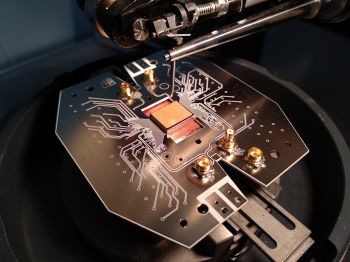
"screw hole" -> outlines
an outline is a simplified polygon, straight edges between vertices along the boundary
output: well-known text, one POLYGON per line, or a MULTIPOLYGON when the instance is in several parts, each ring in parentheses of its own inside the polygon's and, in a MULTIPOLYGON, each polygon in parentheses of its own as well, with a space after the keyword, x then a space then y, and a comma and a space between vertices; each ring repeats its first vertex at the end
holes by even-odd
POLYGON ((85 87, 85 90, 88 91, 92 91, 93 89, 93 87, 89 85, 85 87))
POLYGON ((225 207, 224 206, 221 210, 223 214, 226 214, 228 211, 229 210, 225 207))
POLYGON ((71 95, 72 97, 76 97, 78 95, 76 93, 72 93, 71 95))
POLYGON ((169 157, 169 155, 167 154, 164 156, 167 160, 169 157))
POLYGON ((292 143, 288 141, 286 141, 285 144, 286 146, 291 147, 292 145, 292 143))
POLYGON ((197 144, 201 144, 202 143, 201 139, 196 139, 198 140, 195 140, 196 145, 197 144))
POLYGON ((186 228, 188 224, 187 220, 183 219, 180 219, 180 225, 185 228, 186 228))
POLYGON ((182 159, 180 156, 179 161, 183 161, 183 157, 182 159))
POLYGON ((206 214, 208 211, 208 206, 204 204, 200 204, 202 205, 198 206, 197 211, 198 209, 198 212, 202 214, 206 214))
POLYGON ((152 60, 149 62, 153 65, 157 65, 157 61, 156 60, 152 60))
POLYGON ((235 197, 234 201, 236 202, 234 203, 240 204, 241 202, 241 198, 239 197, 235 197))
POLYGON ((231 191, 229 190, 228 189, 227 194, 231 194, 231 191))
POLYGON ((216 200, 214 203, 217 205, 219 204, 219 201, 216 200))
POLYGON ((279 158, 280 157, 280 153, 276 150, 272 150, 270 153, 270 156, 275 159, 279 158))

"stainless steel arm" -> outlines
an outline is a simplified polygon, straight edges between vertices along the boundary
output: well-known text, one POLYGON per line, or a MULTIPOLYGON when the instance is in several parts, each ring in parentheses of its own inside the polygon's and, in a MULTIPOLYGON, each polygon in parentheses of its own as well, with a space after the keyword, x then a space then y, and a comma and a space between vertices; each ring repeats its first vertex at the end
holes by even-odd
POLYGON ((297 0, 295 1, 287 2, 274 7, 270 9, 242 20, 238 22, 215 31, 178 46, 168 51, 168 53, 165 58, 171 61, 175 61, 180 59, 203 51, 244 37, 252 34, 278 22, 297 17, 311 18, 318 14, 321 6, 321 0, 297 0))

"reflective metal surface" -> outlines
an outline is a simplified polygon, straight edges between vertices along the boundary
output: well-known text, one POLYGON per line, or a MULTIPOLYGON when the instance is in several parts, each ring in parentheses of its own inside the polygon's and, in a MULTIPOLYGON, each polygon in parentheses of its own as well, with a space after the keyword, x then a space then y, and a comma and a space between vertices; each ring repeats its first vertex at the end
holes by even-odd
POLYGON ((257 32, 272 24, 295 17, 305 17, 312 18, 317 14, 321 4, 320 0, 300 0, 296 1, 291 1, 274 7, 270 9, 244 19, 238 22, 197 38, 172 49, 166 54, 166 58, 171 61, 174 61, 200 52, 247 36, 257 32))
POLYGON ((250 193, 247 194, 248 202, 242 209, 231 217, 230 218, 230 222, 234 223, 234 226, 238 226, 251 241, 273 261, 287 261, 289 262, 298 261, 300 258, 314 242, 310 237, 311 231, 295 218, 287 211, 264 192, 257 190, 254 194, 250 193), (255 232, 250 229, 252 225, 256 226, 260 231, 261 236, 257 236, 255 232))
POLYGON ((170 84, 170 65, 164 59, 164 52, 127 64, 126 69, 137 85, 133 87, 133 92, 128 100, 120 96, 120 87, 123 81, 111 74, 104 74, 61 92, 56 133, 98 196, 109 211, 123 218, 186 247, 191 248, 243 206, 248 201, 233 181, 220 166, 219 161, 224 161, 260 185, 268 186, 309 151, 277 104, 219 67, 205 61, 191 58, 177 64, 174 89, 170 84), (179 103, 193 114, 193 119, 203 127, 181 141, 175 141, 154 121, 146 115, 147 110, 167 100, 179 103), (266 167, 252 168, 244 159, 245 151, 253 146, 259 147, 265 154, 266 167), (235 130, 238 147, 231 154, 221 150, 218 144, 228 128, 235 130), (207 175, 199 176, 194 167, 196 160, 204 155, 211 161, 213 170, 207 175), (144 85, 144 72, 150 69, 154 70, 154 76, 157 80, 155 86, 144 85))
POLYGON ((191 247, 225 220, 246 201, 240 191, 217 163, 213 164, 215 175, 215 181, 207 184, 201 183, 192 167, 192 160, 187 158, 186 154, 177 153, 171 150, 172 141, 164 140, 164 134, 151 120, 146 118, 140 108, 132 109, 142 104, 142 96, 147 101, 145 106, 154 102, 155 96, 150 102, 147 98, 147 91, 144 89, 135 94, 139 98, 129 105, 118 97, 118 87, 122 81, 111 74, 101 76, 65 90, 61 93, 59 113, 56 132, 64 145, 108 210, 113 213, 187 247, 191 247), (215 194, 224 186, 229 186, 232 194, 238 194, 242 202, 237 204, 222 194, 215 194), (218 212, 216 208, 209 204, 207 198, 215 196, 222 211, 218 212), (197 210, 201 204, 207 205, 209 211, 204 214, 197 210), (198 184, 190 180, 188 176, 194 176, 198 184))
MULTIPOLYGON (((190 159, 194 156, 204 152, 212 157, 226 162, 262 186, 268 186, 299 160, 308 153, 308 149, 278 105, 267 97, 215 65, 207 62, 192 58, 188 58, 177 63, 174 90, 171 89, 171 67, 163 58, 164 53, 160 52, 144 59, 152 62, 155 74, 159 79, 158 87, 151 92, 160 99, 171 96, 174 100, 178 101, 196 116, 196 118, 206 127, 179 144, 171 144, 170 152, 180 152, 185 159, 190 159), (243 158, 250 147, 257 147, 264 151, 266 168, 252 169, 243 158), (238 146, 231 155, 220 149, 220 142, 226 130, 231 128, 235 130, 235 135, 238 146), (197 145, 188 147, 184 149, 184 145, 197 145), (200 139, 201 144, 195 144, 200 139)), ((142 66, 143 60, 139 60, 125 66, 127 71, 141 89, 146 87, 142 83, 144 70, 142 66)), ((175 168, 184 167, 175 160, 168 163, 175 168)))

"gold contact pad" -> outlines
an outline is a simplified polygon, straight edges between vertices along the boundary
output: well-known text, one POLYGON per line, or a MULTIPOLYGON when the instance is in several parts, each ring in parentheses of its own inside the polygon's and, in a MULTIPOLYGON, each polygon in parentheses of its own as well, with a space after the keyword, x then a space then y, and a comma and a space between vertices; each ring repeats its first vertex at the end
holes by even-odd
POLYGON ((174 102, 156 111, 151 113, 151 118, 153 118, 162 128, 166 130, 178 124, 188 118, 192 116, 192 113, 179 103, 178 102, 174 102))

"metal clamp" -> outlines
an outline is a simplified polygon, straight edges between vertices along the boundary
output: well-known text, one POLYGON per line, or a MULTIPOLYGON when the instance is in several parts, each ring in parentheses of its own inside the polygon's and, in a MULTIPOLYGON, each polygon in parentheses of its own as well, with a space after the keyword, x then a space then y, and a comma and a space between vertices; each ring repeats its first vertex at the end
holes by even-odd
POLYGON ((259 188, 254 194, 252 193, 247 194, 248 203, 237 212, 230 217, 230 223, 236 226, 262 251, 271 259, 274 261, 297 261, 314 242, 310 237, 311 231, 305 227, 302 223, 295 218, 275 201, 259 188), (252 225, 257 227, 261 233, 260 236, 254 231, 252 231, 252 225), (282 221, 278 219, 269 212, 270 209, 281 217, 282 221), (269 241, 272 246, 267 244, 269 241), (261 240, 265 237, 265 241, 261 240), (288 223, 289 227, 286 226, 288 223))

